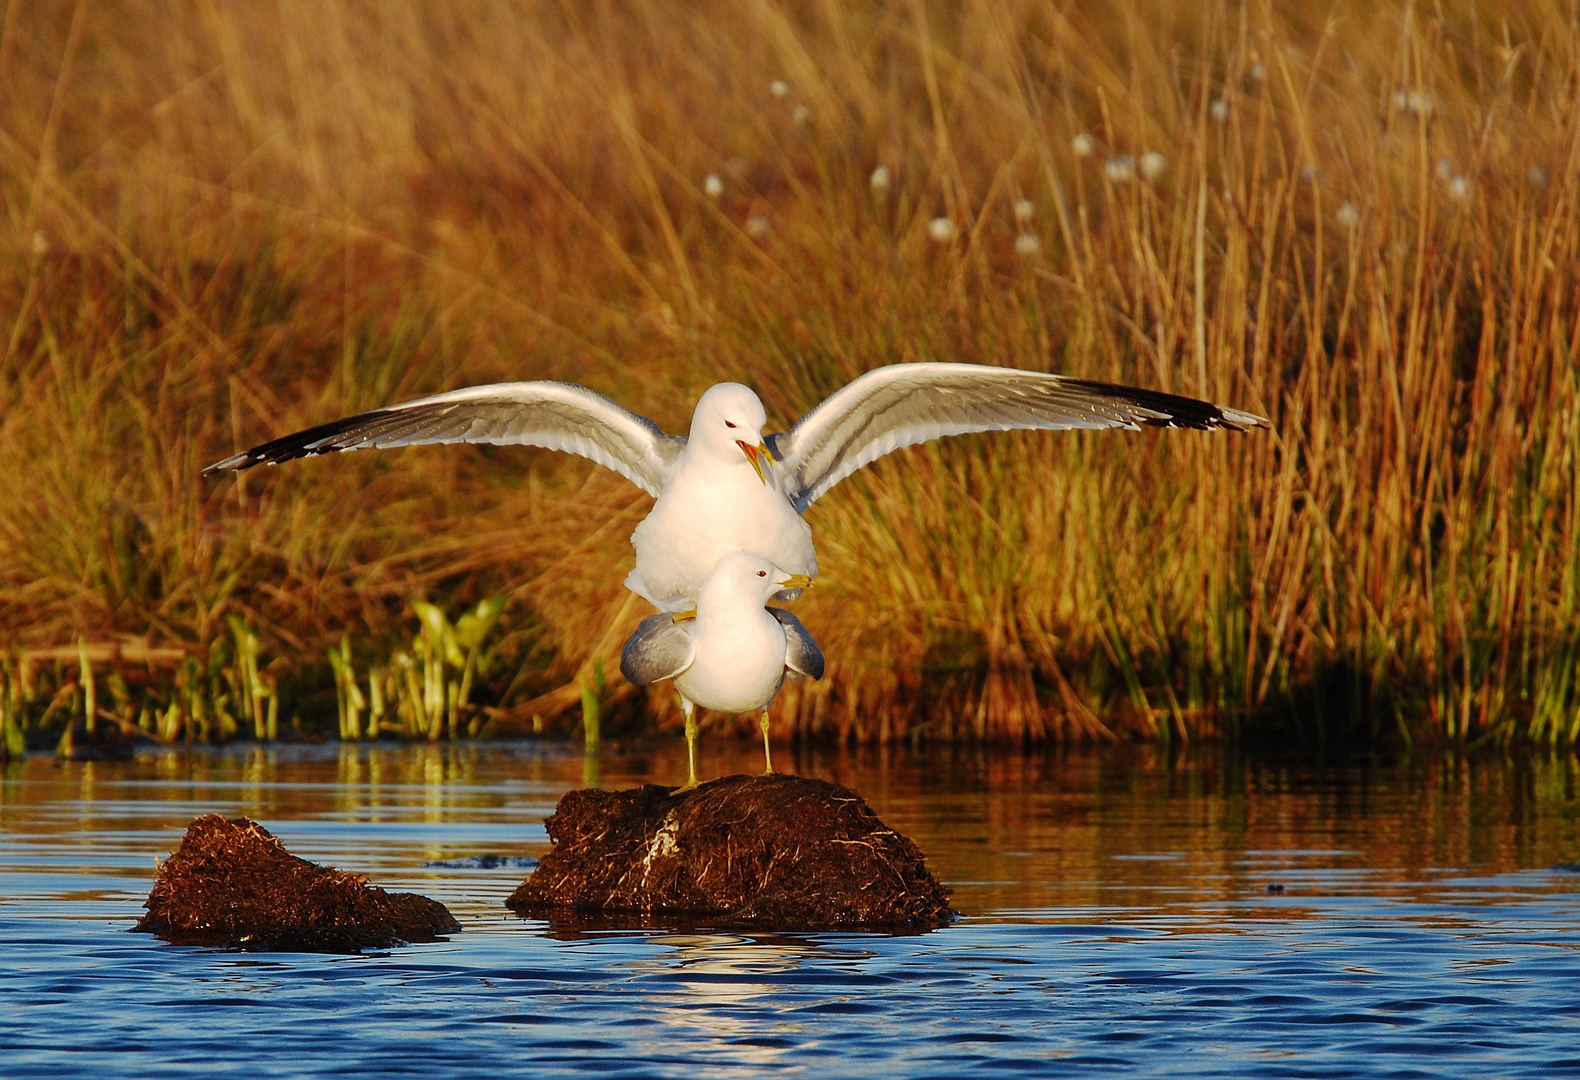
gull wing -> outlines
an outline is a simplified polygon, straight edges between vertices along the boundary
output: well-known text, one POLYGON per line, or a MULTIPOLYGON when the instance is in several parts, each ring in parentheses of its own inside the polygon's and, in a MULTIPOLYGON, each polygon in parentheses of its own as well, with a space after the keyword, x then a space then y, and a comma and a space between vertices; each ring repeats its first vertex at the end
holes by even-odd
POLYGON ((767 611, 782 624, 787 638, 786 666, 791 670, 816 680, 823 676, 825 669, 824 657, 815 641, 798 618, 787 610, 769 607, 767 611))
POLYGON ((530 445, 578 454, 616 471, 656 497, 687 440, 667 435, 651 421, 625 409, 607 397, 576 384, 546 381, 481 385, 427 397, 337 420, 267 442, 208 466, 204 475, 339 451, 457 442, 530 445))
POLYGON ((621 673, 634 685, 643 686, 681 674, 692 665, 695 654, 694 642, 687 628, 677 623, 671 613, 661 613, 644 619, 623 647, 620 665, 621 673))
POLYGON ((1137 428, 1142 425, 1211 429, 1221 427, 1239 430, 1268 424, 1265 418, 1186 397, 1032 371, 958 363, 919 363, 882 366, 853 380, 796 421, 789 432, 767 437, 787 496, 799 513, 855 470, 896 449, 948 435, 992 430, 1137 428))

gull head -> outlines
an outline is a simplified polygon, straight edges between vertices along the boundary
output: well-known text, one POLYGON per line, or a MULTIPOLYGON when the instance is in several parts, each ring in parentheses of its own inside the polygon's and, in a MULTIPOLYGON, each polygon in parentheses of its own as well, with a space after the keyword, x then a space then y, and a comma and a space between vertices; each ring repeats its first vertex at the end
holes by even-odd
POLYGON ((762 438, 767 416, 759 398, 749 387, 736 383, 721 383, 710 388, 700 398, 694 412, 688 443, 706 455, 730 462, 739 461, 742 454, 763 483, 767 485, 766 467, 772 460, 762 438))
POLYGON ((806 574, 792 574, 765 558, 740 550, 723 555, 700 587, 698 599, 699 607, 711 607, 715 605, 741 605, 760 608, 782 590, 789 588, 804 589, 812 586, 812 579, 806 574))

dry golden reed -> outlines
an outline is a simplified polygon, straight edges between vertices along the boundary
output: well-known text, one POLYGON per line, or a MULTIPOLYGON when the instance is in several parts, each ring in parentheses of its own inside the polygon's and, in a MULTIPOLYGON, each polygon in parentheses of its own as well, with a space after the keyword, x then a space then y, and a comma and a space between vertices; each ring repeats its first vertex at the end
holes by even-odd
POLYGON ((1166 736, 1297 729, 1340 736, 1573 738, 1580 730, 1576 451, 1580 438, 1576 93, 1580 44, 1573 6, 1550 2, 1328 5, 1117 0, 1108 6, 989 0, 839 4, 638 0, 623 4, 302 0, 10 0, 0 30, 0 313, 0 634, 10 651, 135 635, 210 663, 237 618, 259 635, 261 664, 290 707, 335 715, 326 651, 347 636, 369 654, 412 633, 414 596, 452 610, 506 594, 504 667, 486 691, 502 731, 540 715, 565 730, 588 686, 631 725, 650 709, 672 724, 673 704, 600 680, 641 611, 620 586, 645 497, 597 466, 546 452, 465 447, 336 456, 210 483, 201 466, 262 438, 403 398, 489 380, 574 379, 684 432, 694 395, 721 377, 753 384, 782 425, 861 370, 903 360, 959 360, 1051 370, 1193 394, 1270 416, 1272 433, 1017 434, 962 438, 896 454, 840 486, 810 511, 825 575, 799 612, 832 661, 825 681, 786 689, 781 728, 857 739, 1166 736))

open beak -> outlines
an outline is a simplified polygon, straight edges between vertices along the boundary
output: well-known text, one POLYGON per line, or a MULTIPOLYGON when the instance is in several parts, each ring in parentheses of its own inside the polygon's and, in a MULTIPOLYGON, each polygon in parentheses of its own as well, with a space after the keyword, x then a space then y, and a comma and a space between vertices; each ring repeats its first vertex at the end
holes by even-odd
POLYGON ((814 583, 810 576, 803 574, 792 574, 789 578, 779 584, 781 588, 810 589, 814 583))
POLYGON ((740 447, 762 482, 767 485, 765 462, 770 461, 768 449, 765 444, 752 445, 742 440, 736 440, 736 444, 740 447))

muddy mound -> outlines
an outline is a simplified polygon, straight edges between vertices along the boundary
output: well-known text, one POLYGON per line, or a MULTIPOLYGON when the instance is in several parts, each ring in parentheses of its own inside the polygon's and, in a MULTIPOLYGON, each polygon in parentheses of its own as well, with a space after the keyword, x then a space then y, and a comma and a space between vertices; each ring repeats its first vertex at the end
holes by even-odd
POLYGON ((145 905, 148 913, 134 928, 184 945, 219 945, 248 950, 350 953, 411 942, 431 941, 462 928, 441 903, 411 893, 390 893, 367 884, 366 877, 319 866, 288 853, 274 836, 255 822, 212 814, 194 819, 176 852, 162 864, 145 905))
POLYGON ((842 928, 931 929, 951 920, 947 890, 931 876, 915 843, 888 828, 854 791, 821 781, 782 775, 725 777, 687 791, 650 785, 624 791, 579 790, 566 794, 546 824, 554 848, 505 903, 518 913, 585 912, 696 916, 713 926, 794 930, 842 928))

